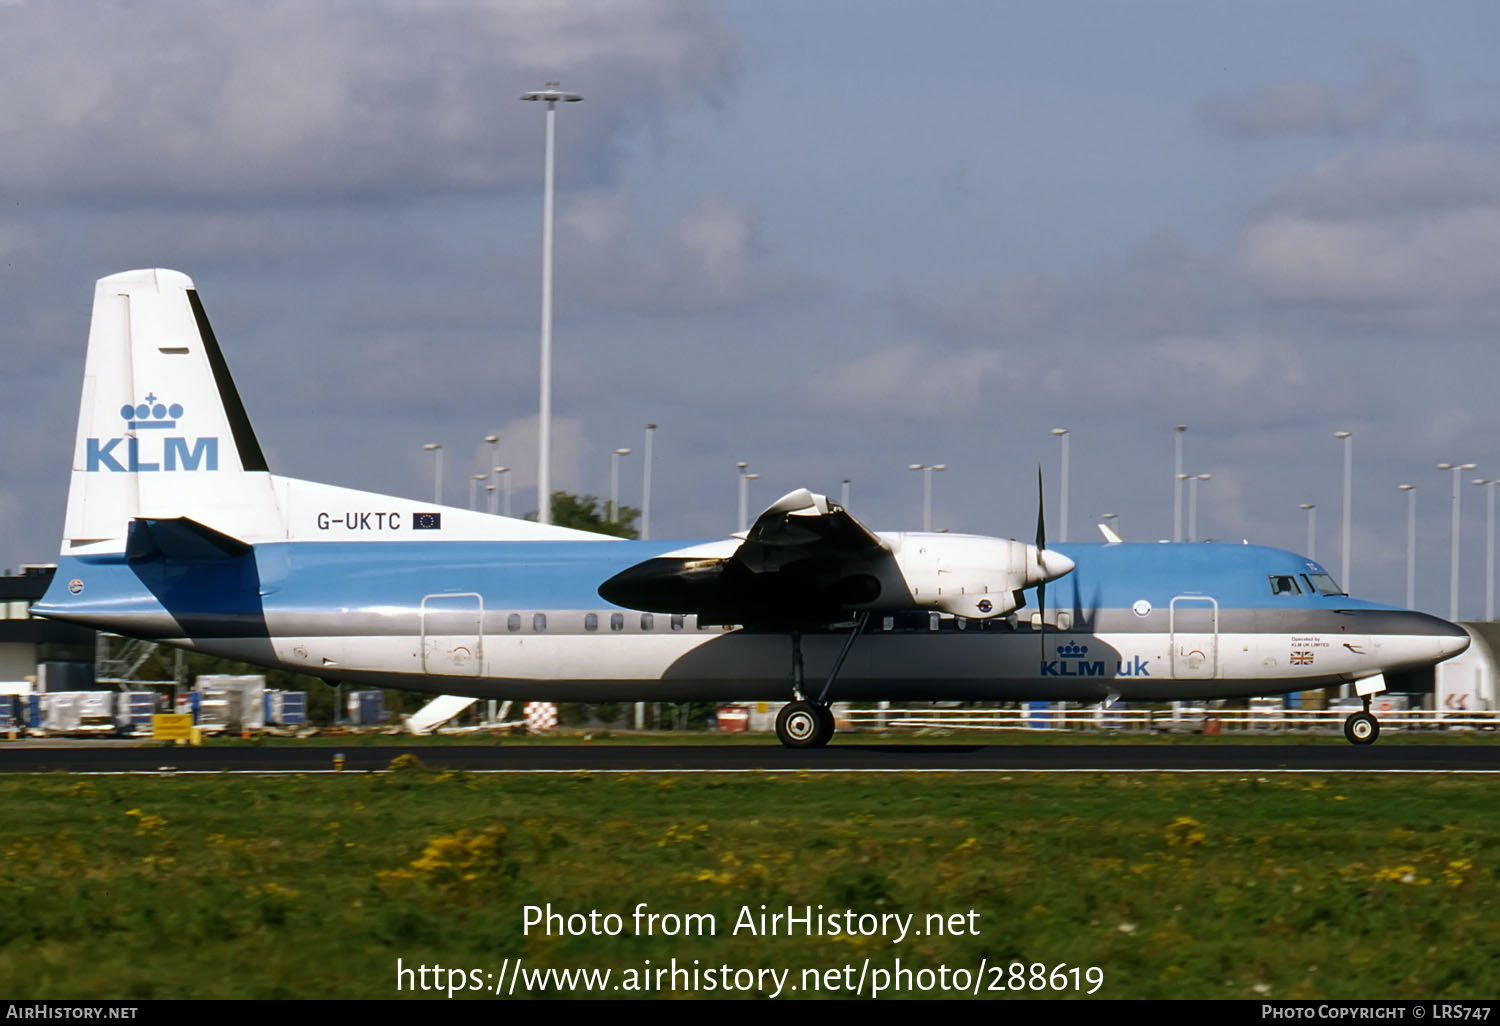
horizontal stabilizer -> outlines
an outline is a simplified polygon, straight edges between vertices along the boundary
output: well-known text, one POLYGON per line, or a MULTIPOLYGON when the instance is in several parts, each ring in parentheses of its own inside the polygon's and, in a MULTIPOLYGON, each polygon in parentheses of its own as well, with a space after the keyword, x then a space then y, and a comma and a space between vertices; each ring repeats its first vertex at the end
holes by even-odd
POLYGON ((136 561, 154 558, 190 562, 232 559, 251 550, 249 544, 187 518, 165 519, 151 519, 135 518, 129 524, 126 552, 128 561, 136 561))

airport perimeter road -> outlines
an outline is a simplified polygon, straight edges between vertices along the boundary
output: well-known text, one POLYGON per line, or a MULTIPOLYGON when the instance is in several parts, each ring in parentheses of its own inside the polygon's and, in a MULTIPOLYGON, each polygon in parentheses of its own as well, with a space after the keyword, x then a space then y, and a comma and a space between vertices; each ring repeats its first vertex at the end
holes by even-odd
POLYGON ((1297 745, 1057 745, 921 745, 836 743, 822 750, 789 750, 773 745, 637 746, 547 745, 333 747, 329 745, 178 748, 155 746, 48 747, 23 741, 0 745, 0 772, 333 772, 336 752, 344 754, 343 772, 384 770, 400 755, 413 755, 429 768, 477 771, 579 771, 658 772, 729 771, 950 771, 1081 772, 1085 771, 1244 772, 1500 772, 1500 745, 1393 745, 1362 748, 1336 743, 1297 745))

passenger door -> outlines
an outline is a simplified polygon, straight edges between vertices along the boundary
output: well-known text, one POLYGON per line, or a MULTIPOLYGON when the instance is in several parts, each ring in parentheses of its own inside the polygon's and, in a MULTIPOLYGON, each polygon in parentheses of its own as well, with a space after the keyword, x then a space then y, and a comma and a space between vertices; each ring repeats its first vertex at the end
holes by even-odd
POLYGON ((1218 631, 1218 609, 1216 600, 1206 596, 1178 596, 1171 600, 1169 610, 1172 674, 1176 679, 1211 679, 1217 677, 1218 631))

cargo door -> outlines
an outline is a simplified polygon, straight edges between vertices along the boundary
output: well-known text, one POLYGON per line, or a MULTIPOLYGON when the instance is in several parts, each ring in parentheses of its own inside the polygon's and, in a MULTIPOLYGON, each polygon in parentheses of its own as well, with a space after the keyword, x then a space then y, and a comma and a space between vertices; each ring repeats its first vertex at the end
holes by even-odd
POLYGON ((428 595, 422 600, 421 619, 423 671, 429 674, 464 677, 478 677, 482 661, 482 597, 475 593, 428 595))

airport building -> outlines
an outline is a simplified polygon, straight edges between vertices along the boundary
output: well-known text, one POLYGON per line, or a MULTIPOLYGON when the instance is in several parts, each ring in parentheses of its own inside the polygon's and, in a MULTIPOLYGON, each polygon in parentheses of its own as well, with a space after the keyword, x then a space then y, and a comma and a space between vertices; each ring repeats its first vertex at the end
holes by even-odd
POLYGON ((92 686, 96 634, 92 630, 32 616, 29 607, 42 596, 51 582, 55 569, 52 565, 23 565, 19 574, 0 576, 0 667, 0 693, 17 694, 19 685, 36 684, 42 690, 50 683, 62 691, 65 680, 71 688, 87 678, 87 686, 92 686))

